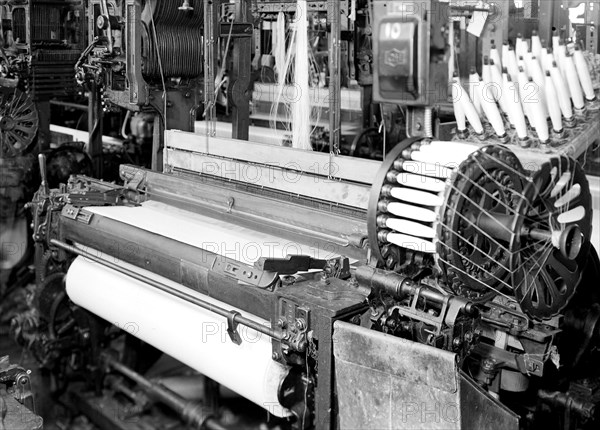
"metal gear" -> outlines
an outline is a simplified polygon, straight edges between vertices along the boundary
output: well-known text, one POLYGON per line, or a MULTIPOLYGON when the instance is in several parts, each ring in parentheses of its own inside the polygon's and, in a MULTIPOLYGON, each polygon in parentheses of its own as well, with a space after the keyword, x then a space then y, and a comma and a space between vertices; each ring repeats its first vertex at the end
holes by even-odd
POLYGON ((1 87, 0 90, 0 156, 16 157, 26 151, 33 142, 37 134, 39 123, 38 113, 31 97, 27 94, 16 88, 1 87))

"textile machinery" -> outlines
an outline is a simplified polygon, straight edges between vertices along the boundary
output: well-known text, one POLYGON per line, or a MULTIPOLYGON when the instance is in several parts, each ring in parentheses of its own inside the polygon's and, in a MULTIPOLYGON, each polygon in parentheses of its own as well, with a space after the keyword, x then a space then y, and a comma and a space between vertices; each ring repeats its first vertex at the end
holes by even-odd
MULTIPOLYGON (((46 157, 38 157, 42 185, 29 205, 36 251, 36 284, 28 298, 29 309, 13 320, 12 335, 32 352, 47 373, 54 398, 102 429, 174 428, 409 429, 594 429, 600 422, 600 376, 598 369, 600 298, 596 280, 600 275, 594 216, 599 190, 584 157, 594 151, 600 125, 599 85, 589 46, 558 37, 554 54, 546 43, 543 60, 534 54, 540 34, 554 43, 552 29, 536 14, 537 29, 515 38, 507 8, 433 1, 256 2, 92 0, 88 3, 88 45, 72 71, 91 93, 99 113, 104 105, 154 117, 153 168, 122 164, 118 183, 78 174, 56 187, 49 186, 46 157), (285 132, 250 126, 252 97, 269 91, 268 86, 300 87, 298 65, 283 80, 251 86, 252 47, 266 65, 272 61, 255 45, 265 34, 288 22, 286 65, 306 54, 298 34, 302 12, 316 14, 304 26, 326 17, 328 51, 326 85, 315 78, 305 96, 328 116, 329 132, 322 146, 306 135, 305 150, 283 141, 285 132), (385 134, 388 112, 401 119, 405 139, 389 139, 365 158, 341 155, 343 97, 353 98, 353 88, 342 88, 341 71, 353 64, 363 75, 360 94, 370 94, 382 122, 375 135, 385 134), (351 46, 357 29, 373 41, 367 63, 342 56, 340 37, 351 46), (225 67, 230 74, 226 92, 231 109, 230 126, 217 125, 216 108, 225 67), (222 412, 226 398, 239 400, 259 418, 236 421, 222 412), (469 25, 479 38, 477 55, 468 59, 455 40, 469 25), (544 96, 528 106, 520 87, 539 80, 544 96), (176 364, 180 379, 158 377, 153 372, 162 359, 176 364), (518 98, 508 99, 488 88, 514 81, 518 98), (320 87, 336 97, 320 100, 320 87), (505 52, 489 39, 506 40, 505 52), (198 397, 187 395, 185 387, 202 392, 198 397), (560 103, 547 103, 552 93, 560 103), (364 22, 350 16, 364 13, 364 22)), ((14 388, 23 368, 0 361, 0 383, 3 369, 12 371, 5 385, 14 388)))

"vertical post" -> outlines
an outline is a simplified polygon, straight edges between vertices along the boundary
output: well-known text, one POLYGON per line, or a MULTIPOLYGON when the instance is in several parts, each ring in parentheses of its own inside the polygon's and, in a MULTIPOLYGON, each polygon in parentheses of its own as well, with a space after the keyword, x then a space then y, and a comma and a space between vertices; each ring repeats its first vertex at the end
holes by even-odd
POLYGON ((217 27, 217 12, 219 4, 219 0, 208 0, 203 3, 204 9, 204 45, 205 50, 204 61, 204 99, 205 119, 207 122, 206 132, 207 136, 214 134, 215 130, 214 123, 216 116, 216 109, 214 105, 215 80, 216 52, 217 47, 216 40, 218 36, 216 31, 217 27))
POLYGON ((50 110, 51 108, 49 100, 36 100, 36 107, 38 111, 39 122, 38 131, 38 140, 37 138, 38 151, 41 152, 49 149, 51 141, 50 130, 51 113, 50 110))
MULTIPOLYGON (((229 98, 232 108, 232 137, 235 139, 248 140, 249 136, 249 118, 250 112, 249 103, 250 99, 249 94, 249 89, 251 78, 251 67, 252 39, 249 37, 238 37, 233 40, 233 64, 229 92, 229 98)), ((247 22, 250 14, 248 0, 238 0, 235 4, 235 21, 238 23, 243 22, 247 22)))
MULTIPOLYGON (((162 172, 163 170, 163 162, 162 143, 164 136, 165 129, 164 124, 161 118, 161 115, 157 113, 154 115, 153 128, 152 151, 151 168, 152 170, 162 172)), ((166 112, 165 115, 166 118, 166 112)))
POLYGON ((329 130, 330 134, 329 139, 330 153, 337 155, 339 153, 339 149, 341 130, 341 76, 340 72, 341 60, 341 23, 340 0, 328 0, 327 20, 330 31, 329 81, 329 130))
POLYGON ((99 94, 100 88, 93 80, 90 84, 88 103, 88 128, 89 132, 88 149, 88 153, 92 159, 94 168, 94 173, 96 177, 101 178, 103 174, 102 134, 103 132, 103 121, 102 98, 100 92, 99 94))

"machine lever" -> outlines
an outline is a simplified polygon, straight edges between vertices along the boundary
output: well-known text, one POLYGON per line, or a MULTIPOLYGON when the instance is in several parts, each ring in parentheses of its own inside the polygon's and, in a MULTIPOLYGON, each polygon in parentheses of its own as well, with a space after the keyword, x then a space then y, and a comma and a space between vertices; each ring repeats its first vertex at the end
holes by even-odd
POLYGON ((327 260, 315 259, 306 255, 288 255, 284 258, 270 258, 264 257, 260 258, 254 263, 254 267, 260 270, 274 272, 276 272, 281 275, 285 275, 294 274, 298 272, 307 271, 311 269, 324 269, 327 265, 327 260))

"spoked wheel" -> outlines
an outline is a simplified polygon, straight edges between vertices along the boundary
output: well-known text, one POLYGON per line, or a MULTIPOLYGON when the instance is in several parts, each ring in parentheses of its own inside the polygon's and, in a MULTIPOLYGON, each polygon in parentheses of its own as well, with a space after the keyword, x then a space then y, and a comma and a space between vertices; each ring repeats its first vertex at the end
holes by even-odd
POLYGON ((472 154, 469 158, 459 165, 451 179, 444 204, 440 209, 440 220, 438 226, 438 234, 439 240, 437 246, 438 262, 445 276, 448 287, 454 293, 476 301, 486 301, 494 295, 505 291, 510 294, 510 275, 514 260, 512 251, 520 239, 518 233, 520 221, 517 206, 526 174, 515 155, 506 148, 499 146, 488 146, 472 154), (496 220, 501 220, 502 225, 497 224, 496 220))
POLYGON ((37 133, 39 122, 38 113, 31 97, 25 93, 15 88, 8 88, 4 87, 0 89, 0 155, 12 157, 22 154, 32 143, 37 133))
POLYGON ((527 232, 523 236, 519 258, 519 270, 515 272, 515 294, 523 310, 533 317, 545 319, 558 314, 568 303, 581 279, 589 253, 591 231, 592 227, 591 196, 588 183, 583 170, 578 162, 568 157, 562 156, 551 159, 534 175, 524 194, 528 201, 523 203, 523 210, 527 232))

